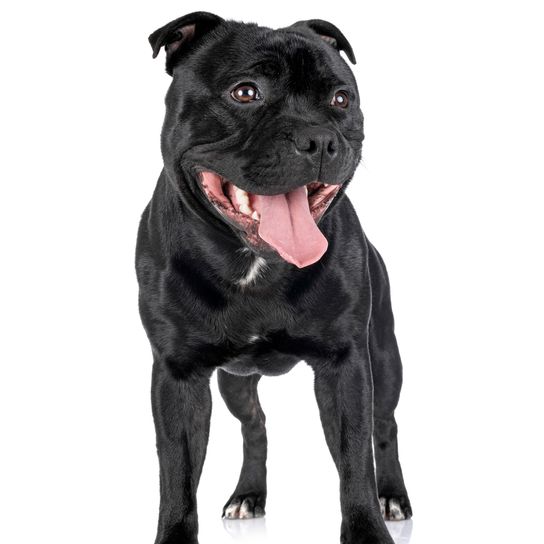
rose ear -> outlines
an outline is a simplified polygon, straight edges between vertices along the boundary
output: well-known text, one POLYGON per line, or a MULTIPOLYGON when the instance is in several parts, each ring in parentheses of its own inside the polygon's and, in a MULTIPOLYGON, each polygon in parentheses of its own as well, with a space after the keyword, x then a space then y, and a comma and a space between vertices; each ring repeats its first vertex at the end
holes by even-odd
POLYGON ((344 51, 352 64, 356 64, 355 56, 351 46, 347 39, 337 27, 331 23, 320 19, 315 19, 311 20, 299 21, 289 27, 299 29, 305 28, 309 29, 319 35, 320 38, 340 52, 340 51, 344 51))
POLYGON ((149 36, 149 41, 153 50, 153 58, 156 58, 161 48, 164 47, 166 52, 166 70, 169 75, 172 75, 174 66, 180 55, 192 44, 208 32, 224 21, 221 17, 207 12, 194 12, 177 19, 158 29, 149 36))

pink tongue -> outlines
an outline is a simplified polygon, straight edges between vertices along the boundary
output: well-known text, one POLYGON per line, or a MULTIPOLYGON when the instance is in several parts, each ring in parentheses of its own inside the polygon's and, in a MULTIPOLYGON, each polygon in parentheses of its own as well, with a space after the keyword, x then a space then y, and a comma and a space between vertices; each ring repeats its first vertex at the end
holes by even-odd
POLYGON ((318 228, 310 212, 306 189, 304 186, 287 193, 269 196, 261 195, 253 195, 252 203, 254 207, 260 214, 259 236, 277 250, 282 258, 300 268, 310 265, 318 261, 327 250, 328 244, 326 239, 318 228))

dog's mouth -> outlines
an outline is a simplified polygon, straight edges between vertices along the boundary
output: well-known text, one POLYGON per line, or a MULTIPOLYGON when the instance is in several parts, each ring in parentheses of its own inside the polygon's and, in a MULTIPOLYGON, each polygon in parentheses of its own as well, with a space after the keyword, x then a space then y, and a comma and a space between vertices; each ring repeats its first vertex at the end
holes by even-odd
POLYGON ((261 195, 247 192, 213 172, 205 171, 200 173, 201 184, 204 192, 211 203, 232 223, 243 229, 249 242, 257 246, 262 245, 263 241, 274 249, 283 259, 301 268, 314 263, 320 259, 327 249, 328 243, 316 224, 341 188, 341 184, 326 184, 316 181, 312 182, 286 193, 274 195, 261 195))

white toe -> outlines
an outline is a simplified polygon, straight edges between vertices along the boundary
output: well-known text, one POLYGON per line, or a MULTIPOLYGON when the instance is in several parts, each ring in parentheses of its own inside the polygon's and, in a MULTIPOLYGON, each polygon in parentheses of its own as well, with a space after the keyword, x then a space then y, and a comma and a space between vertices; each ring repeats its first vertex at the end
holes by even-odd
POLYGON ((231 504, 226 508, 225 513, 225 517, 229 519, 237 518, 240 510, 240 504, 231 504))
POLYGON ((390 499, 389 504, 389 515, 392 520, 397 521, 404 520, 405 516, 400 506, 399 500, 395 499, 390 499))
POLYGON ((380 497, 379 500, 380 504, 380 508, 382 517, 385 517, 386 511, 386 498, 382 497, 380 497))
POLYGON ((239 512, 239 518, 242 519, 246 519, 253 518, 253 514, 250 508, 250 503, 248 499, 245 499, 240 507, 239 512))

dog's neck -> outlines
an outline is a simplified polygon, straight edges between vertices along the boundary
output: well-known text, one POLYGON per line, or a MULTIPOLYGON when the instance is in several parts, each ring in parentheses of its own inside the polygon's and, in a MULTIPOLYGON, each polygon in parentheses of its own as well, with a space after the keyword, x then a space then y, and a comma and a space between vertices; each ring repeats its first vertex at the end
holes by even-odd
POLYGON ((253 254, 249 248, 243 246, 239 251, 249 256, 250 260, 249 267, 248 265, 244 275, 239 278, 236 282, 241 288, 245 288, 249 286, 254 286, 265 273, 269 265, 264 258, 253 254))

